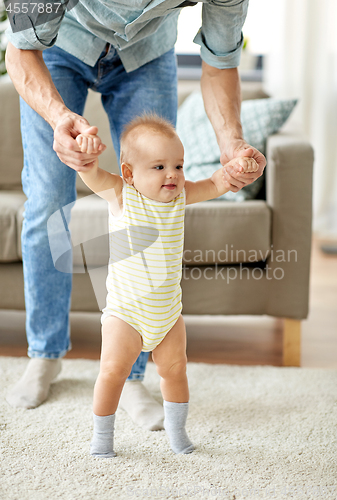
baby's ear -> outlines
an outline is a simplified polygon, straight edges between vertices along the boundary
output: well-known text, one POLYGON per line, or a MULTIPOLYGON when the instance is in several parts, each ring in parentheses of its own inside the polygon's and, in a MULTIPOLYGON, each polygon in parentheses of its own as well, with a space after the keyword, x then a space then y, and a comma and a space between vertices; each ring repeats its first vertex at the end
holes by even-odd
POLYGON ((124 162, 121 165, 121 170, 123 179, 129 184, 132 185, 133 183, 133 176, 132 169, 131 165, 128 164, 124 162))

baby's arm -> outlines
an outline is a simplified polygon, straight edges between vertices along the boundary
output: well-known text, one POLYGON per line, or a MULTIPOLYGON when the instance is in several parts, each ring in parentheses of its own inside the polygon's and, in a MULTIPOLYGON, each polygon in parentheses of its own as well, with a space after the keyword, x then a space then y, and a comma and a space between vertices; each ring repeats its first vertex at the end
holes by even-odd
MULTIPOLYGON (((122 192, 123 182, 121 177, 115 174, 106 171, 98 167, 98 160, 97 158, 91 169, 85 172, 78 172, 78 173, 86 185, 94 192, 104 199, 111 203, 120 198, 122 192)), ((101 140, 97 135, 85 134, 77 135, 76 140, 83 153, 91 154, 98 151, 99 145, 101 144, 101 140)))
MULTIPOLYGON (((223 165, 221 168, 214 172, 210 178, 202 180, 196 182, 188 181, 185 182, 186 199, 186 204, 190 204, 208 200, 216 198, 224 194, 230 190, 225 187, 223 172, 223 165)), ((243 173, 256 172, 259 168, 257 163, 253 158, 247 157, 241 157, 233 159, 224 166, 238 164, 244 169, 243 173)))

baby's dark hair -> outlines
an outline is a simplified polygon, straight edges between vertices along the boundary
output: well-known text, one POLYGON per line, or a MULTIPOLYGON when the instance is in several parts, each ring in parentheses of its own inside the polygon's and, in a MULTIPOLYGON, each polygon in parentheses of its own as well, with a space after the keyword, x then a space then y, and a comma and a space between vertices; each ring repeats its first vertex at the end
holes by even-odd
POLYGON ((176 131, 173 125, 167 120, 154 113, 146 113, 135 118, 126 125, 123 129, 122 133, 120 137, 120 163, 122 164, 125 160, 125 147, 127 143, 129 138, 133 136, 133 139, 136 139, 142 132, 146 131, 150 131, 161 134, 165 135, 171 138, 177 135, 176 131))

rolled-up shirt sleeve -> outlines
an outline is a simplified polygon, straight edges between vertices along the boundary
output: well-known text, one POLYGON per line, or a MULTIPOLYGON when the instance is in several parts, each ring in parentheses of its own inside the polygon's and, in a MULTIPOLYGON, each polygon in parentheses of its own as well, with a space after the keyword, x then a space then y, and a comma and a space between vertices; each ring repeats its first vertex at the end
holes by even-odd
POLYGON ((201 59, 211 66, 221 69, 234 68, 239 65, 243 40, 242 28, 247 14, 248 4, 248 0, 212 0, 203 4, 202 11, 202 26, 193 41, 201 46, 200 53, 201 59))
POLYGON ((11 25, 6 31, 5 34, 9 42, 11 42, 16 48, 26 50, 44 50, 53 46, 56 41, 61 22, 65 14, 63 14, 50 21, 43 24, 37 25, 30 20, 28 16, 25 20, 25 25, 31 24, 31 27, 26 29, 14 32, 11 25))

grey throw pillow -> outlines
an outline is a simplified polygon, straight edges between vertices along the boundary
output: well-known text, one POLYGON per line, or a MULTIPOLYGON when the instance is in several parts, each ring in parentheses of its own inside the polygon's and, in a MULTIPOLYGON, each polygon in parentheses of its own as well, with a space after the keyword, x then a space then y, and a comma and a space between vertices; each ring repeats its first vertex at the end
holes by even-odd
MULTIPOLYGON (((194 92, 183 102, 178 111, 177 132, 185 148, 185 160, 184 167, 186 180, 196 181, 210 177, 212 173, 221 167, 220 160, 220 152, 214 131, 205 111, 201 92, 194 92)), ((287 120, 298 100, 283 100, 271 98, 243 101, 241 108, 241 121, 245 140, 265 155, 266 141, 269 135, 276 133, 287 120)), ((230 192, 216 199, 221 199, 233 201, 242 201, 255 198, 263 183, 263 176, 236 193, 230 192)))

